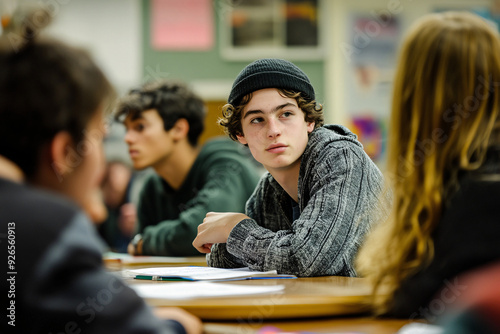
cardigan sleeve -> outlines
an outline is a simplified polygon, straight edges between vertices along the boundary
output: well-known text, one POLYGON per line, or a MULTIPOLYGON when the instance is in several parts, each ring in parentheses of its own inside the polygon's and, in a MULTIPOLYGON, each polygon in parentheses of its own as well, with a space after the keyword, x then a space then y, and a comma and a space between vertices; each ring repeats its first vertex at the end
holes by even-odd
MULTIPOLYGON (((265 227, 274 225, 272 221, 264 221, 258 222, 254 219, 245 219, 235 226, 229 236, 226 247, 228 252, 242 261, 244 265, 256 270, 276 270, 280 273, 307 276, 339 275, 356 276, 352 261, 371 222, 370 216, 366 211, 373 209, 373 202, 377 194, 372 189, 380 189, 381 175, 379 169, 363 153, 348 147, 331 152, 318 162, 313 170, 307 186, 310 196, 298 219, 292 223, 291 228, 274 231, 265 227), (374 187, 368 183, 376 183, 378 187, 374 187)), ((256 203, 277 201, 272 198, 260 198, 256 203)), ((262 219, 273 220, 273 216, 261 213, 262 219)), ((259 206, 252 209, 259 210, 259 206)))
MULTIPOLYGON (((207 262, 208 266, 220 268, 238 268, 246 266, 241 259, 228 252, 226 245, 226 243, 213 244, 211 251, 207 256, 207 262)), ((270 174, 266 173, 260 180, 253 193, 246 203, 246 213, 249 217, 260 220, 257 215, 260 212, 254 209, 265 205, 259 201, 264 198, 264 191, 269 184, 267 180, 270 174)))

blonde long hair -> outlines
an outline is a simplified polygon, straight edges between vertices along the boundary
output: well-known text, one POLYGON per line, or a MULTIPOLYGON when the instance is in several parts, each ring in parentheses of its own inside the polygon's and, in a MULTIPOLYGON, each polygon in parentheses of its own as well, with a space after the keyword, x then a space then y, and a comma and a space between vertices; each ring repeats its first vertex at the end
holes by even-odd
POLYGON ((478 16, 462 11, 427 15, 414 24, 403 43, 394 83, 387 169, 387 178, 393 193, 392 213, 387 221, 379 225, 367 239, 358 256, 357 263, 359 272, 374 281, 375 313, 384 313, 390 309, 394 293, 404 279, 428 264, 433 259, 433 246, 432 233, 440 220, 443 205, 451 193, 456 190, 457 173, 461 170, 474 170, 484 162, 486 151, 499 126, 500 90, 500 40, 497 32, 478 16))

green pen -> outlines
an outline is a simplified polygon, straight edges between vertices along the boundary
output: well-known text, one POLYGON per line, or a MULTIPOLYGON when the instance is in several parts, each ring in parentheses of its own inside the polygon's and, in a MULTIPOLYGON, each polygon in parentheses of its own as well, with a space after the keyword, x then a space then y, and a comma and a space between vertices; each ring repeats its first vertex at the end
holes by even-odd
POLYGON ((160 281, 188 281, 188 279, 181 278, 165 277, 159 276, 141 275, 137 275, 136 274, 135 279, 149 280, 160 281))

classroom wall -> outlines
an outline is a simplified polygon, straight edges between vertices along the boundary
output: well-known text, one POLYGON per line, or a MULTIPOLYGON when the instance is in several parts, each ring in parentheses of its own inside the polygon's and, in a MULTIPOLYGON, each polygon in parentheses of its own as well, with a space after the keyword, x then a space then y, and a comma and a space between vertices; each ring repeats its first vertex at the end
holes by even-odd
MULTIPOLYGON (((192 84, 205 99, 214 100, 220 100, 227 99, 233 80, 243 68, 252 61, 234 61, 225 59, 221 57, 219 34, 221 24, 222 12, 230 1, 224 0, 213 0, 213 12, 215 43, 209 51, 175 51, 155 50, 151 45, 151 0, 142 0, 142 21, 143 37, 142 41, 143 63, 142 69, 144 77, 148 77, 150 72, 161 72, 162 76, 178 79, 182 79, 192 84)), ((318 100, 324 101, 323 84, 325 79, 323 61, 293 61, 307 73, 315 88, 318 100)))
POLYGON ((489 0, 468 1, 464 0, 373 0, 369 1, 357 0, 325 0, 326 10, 331 17, 325 28, 329 37, 327 56, 325 58, 325 74, 324 89, 326 98, 326 119, 331 122, 345 125, 357 135, 365 150, 381 169, 384 169, 387 153, 387 139, 390 135, 389 125, 392 91, 392 85, 400 43, 410 25, 418 18, 427 13, 438 10, 463 9, 472 10, 480 8, 488 8, 493 2, 489 0), (382 21, 378 14, 386 14, 382 21), (364 18, 363 24, 355 19, 364 18))
MULTIPOLYGON (((348 0, 325 0, 325 9, 330 17, 325 28, 329 37, 328 50, 325 59, 325 74, 324 89, 327 103, 330 107, 328 117, 332 122, 343 124, 349 123, 350 113, 346 101, 346 97, 350 92, 346 90, 345 84, 349 74, 350 60, 342 51, 341 46, 345 43, 352 45, 356 44, 353 38, 353 31, 354 27, 349 24, 349 15, 355 13, 363 13, 370 17, 374 18, 374 13, 387 13, 398 16, 401 27, 402 35, 417 18, 438 8, 468 9, 491 6, 492 0, 420 0, 416 1, 410 0, 348 0)), ((363 48, 358 49, 363 53, 363 48)))
POLYGON ((140 81, 142 77, 142 51, 140 42, 142 38, 141 21, 141 8, 139 0, 38 0, 34 1, 19 1, 47 4, 53 16, 53 24, 49 27, 48 32, 71 43, 88 49, 116 87, 119 93, 123 93, 140 81))
MULTIPOLYGON (((292 60, 309 75, 317 93, 318 102, 323 102, 326 122, 346 125, 357 134, 368 154, 382 167, 386 151, 387 126, 390 115, 390 101, 392 90, 392 79, 400 41, 409 26, 421 15, 440 9, 465 9, 486 8, 492 5, 492 0, 319 0, 322 18, 321 34, 325 50, 323 58, 312 60, 292 60), (380 12, 395 18, 397 33, 391 38, 384 38, 384 34, 376 30, 380 22, 377 16, 380 12), (382 68, 366 71, 352 65, 361 59, 371 59, 371 52, 386 62, 382 68), (360 16, 365 18, 374 31, 359 32, 354 19, 360 16), (361 76, 379 71, 370 84, 361 91, 358 84, 361 76), (381 50, 385 42, 391 52, 373 53, 375 44, 381 50), (346 53, 346 46, 356 47, 356 54, 346 53)), ((210 130, 202 140, 221 133, 214 123, 220 113, 220 107, 226 99, 234 79, 242 68, 251 61, 229 60, 221 55, 220 42, 221 19, 228 6, 237 6, 239 1, 225 0, 212 0, 212 9, 214 45, 207 51, 185 51, 157 50, 151 46, 152 0, 43 0, 53 5, 55 22, 50 31, 73 43, 85 46, 92 52, 121 94, 143 82, 160 77, 183 80, 190 84, 209 104, 208 126, 210 130)))
MULTIPOLYGON (((54 6, 54 23, 49 31, 71 42, 85 46, 90 50, 118 88, 119 92, 124 92, 130 88, 157 75, 186 80, 193 85, 203 97, 212 100, 224 100, 227 96, 233 79, 247 63, 246 61, 228 61, 221 57, 219 47, 220 11, 231 2, 227 0, 213 0, 215 31, 215 44, 211 50, 202 52, 162 51, 155 50, 151 47, 150 34, 151 0, 52 0, 43 2, 54 6)), ((326 50, 324 60, 308 61, 294 61, 310 76, 317 91, 318 99, 325 104, 325 114, 328 122, 344 123, 349 117, 345 96, 349 93, 346 89, 345 84, 349 63, 339 47, 343 43, 349 43, 349 15, 354 12, 370 13, 384 11, 396 11, 401 19, 402 32, 418 17, 438 7, 454 7, 488 6, 492 0, 349 0, 321 0, 322 15, 326 18, 322 26, 326 50)), ((21 1, 39 3, 39 0, 21 1)))

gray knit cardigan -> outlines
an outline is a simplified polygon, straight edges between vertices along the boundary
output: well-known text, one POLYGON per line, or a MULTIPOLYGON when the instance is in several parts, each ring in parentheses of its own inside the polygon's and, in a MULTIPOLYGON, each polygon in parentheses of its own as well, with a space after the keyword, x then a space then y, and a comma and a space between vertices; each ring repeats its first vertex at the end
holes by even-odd
POLYGON ((246 205, 246 213, 251 219, 242 220, 233 228, 226 243, 213 245, 211 254, 207 256, 208 265, 213 267, 232 268, 247 266, 254 270, 266 271, 275 269, 279 273, 296 275, 305 277, 331 275, 356 276, 353 260, 366 234, 383 211, 379 199, 383 186, 383 178, 381 172, 364 151, 356 136, 345 127, 338 125, 325 125, 312 132, 301 160, 298 190, 300 217, 293 222, 291 198, 268 172, 263 176, 246 205))

